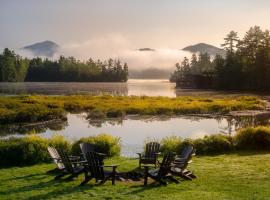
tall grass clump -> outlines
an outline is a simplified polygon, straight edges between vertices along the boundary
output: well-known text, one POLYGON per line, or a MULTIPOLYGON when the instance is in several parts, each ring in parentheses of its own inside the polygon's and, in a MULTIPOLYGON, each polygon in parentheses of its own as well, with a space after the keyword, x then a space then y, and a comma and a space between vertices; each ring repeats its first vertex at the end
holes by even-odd
POLYGON ((161 152, 163 153, 172 152, 179 153, 182 147, 182 142, 183 144, 181 137, 175 136, 169 136, 164 138, 163 138, 160 143, 161 143, 161 152))
POLYGON ((58 148, 60 148, 68 152, 70 148, 70 143, 61 136, 56 136, 50 139, 48 139, 35 135, 30 135, 23 138, 12 138, 0 140, 0 159, 1 161, 0 166, 11 166, 26 165, 33 164, 50 161, 51 159, 47 151, 47 148, 49 145, 58 148))
POLYGON ((229 136, 224 135, 220 134, 215 135, 205 136, 204 138, 200 139, 196 139, 190 142, 193 143, 196 149, 196 153, 199 154, 203 155, 216 154, 220 154, 224 153, 231 152, 234 148, 232 141, 232 138, 229 136))
POLYGON ((260 126, 258 127, 254 127, 246 128, 241 130, 235 135, 234 140, 235 145, 237 149, 242 150, 270 150, 270 127, 260 126))
POLYGON ((163 153, 170 152, 175 152, 179 154, 182 151, 183 147, 190 144, 193 145, 196 150, 196 153, 200 155, 207 155, 225 153, 230 152, 234 149, 231 137, 220 134, 216 135, 212 135, 203 137, 205 138, 193 139, 187 139, 183 140, 179 137, 175 136, 166 137, 161 140, 161 150, 163 153))
POLYGON ((120 155, 121 147, 121 143, 120 138, 112 136, 113 135, 103 134, 99 134, 99 135, 87 137, 82 138, 74 143, 72 147, 72 154, 77 155, 79 155, 81 152, 79 145, 81 143, 89 143, 94 145, 95 151, 101 153, 105 154, 110 157, 114 156, 118 156, 120 155))

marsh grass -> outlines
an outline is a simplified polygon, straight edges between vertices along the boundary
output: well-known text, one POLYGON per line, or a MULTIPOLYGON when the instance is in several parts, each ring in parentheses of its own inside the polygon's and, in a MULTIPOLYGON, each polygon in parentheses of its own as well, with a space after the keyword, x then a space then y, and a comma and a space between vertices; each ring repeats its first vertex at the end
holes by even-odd
POLYGON ((196 97, 181 97, 173 98, 163 97, 113 96, 103 95, 105 96, 84 96, 80 95, 70 96, 53 96, 32 95, 28 96, 4 96, 0 97, 0 124, 21 123, 27 123, 50 120, 57 119, 66 119, 66 112, 85 112, 89 113, 88 118, 103 118, 122 117, 127 114, 152 115, 169 115, 192 114, 225 114, 231 111, 242 110, 261 110, 265 108, 264 102, 260 99, 256 97, 250 96, 233 98, 233 97, 216 98, 196 97))

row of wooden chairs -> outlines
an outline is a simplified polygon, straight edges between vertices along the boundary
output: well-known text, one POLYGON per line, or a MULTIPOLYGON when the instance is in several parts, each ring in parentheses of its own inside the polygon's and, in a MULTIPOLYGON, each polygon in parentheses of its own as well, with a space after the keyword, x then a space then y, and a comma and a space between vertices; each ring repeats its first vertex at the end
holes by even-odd
MULTIPOLYGON (((95 152, 94 146, 90 144, 82 143, 80 146, 82 152, 81 156, 69 156, 61 149, 57 149, 52 147, 48 147, 48 151, 57 167, 60 172, 61 173, 54 178, 59 179, 65 175, 69 175, 68 179, 72 179, 82 173, 84 172, 85 178, 81 185, 83 185, 90 181, 91 179, 95 179, 96 183, 101 184, 105 183, 107 180, 111 180, 113 185, 115 184, 116 177, 118 174, 116 170, 118 165, 104 165, 104 159, 106 155, 101 153, 95 152), (107 170, 107 168, 111 168, 111 170, 107 170)), ((192 172, 187 169, 188 164, 192 162, 192 157, 195 153, 195 150, 192 145, 186 146, 180 154, 170 153, 165 154, 161 162, 158 161, 159 150, 160 146, 158 143, 153 142, 146 144, 145 152, 140 154, 139 165, 141 169, 141 164, 143 164, 144 170, 144 185, 147 185, 148 176, 149 177, 158 182, 162 184, 167 184, 168 181, 172 181, 178 184, 178 180, 173 177, 175 176, 179 176, 187 180, 191 180, 196 177, 192 172), (150 169, 150 164, 154 164, 155 169, 150 169)))

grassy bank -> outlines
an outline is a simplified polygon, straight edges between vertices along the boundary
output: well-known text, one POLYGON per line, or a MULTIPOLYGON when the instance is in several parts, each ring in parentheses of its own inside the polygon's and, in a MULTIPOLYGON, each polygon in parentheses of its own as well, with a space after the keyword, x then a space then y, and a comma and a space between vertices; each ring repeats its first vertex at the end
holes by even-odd
MULTIPOLYGON (((121 138, 116 137, 106 134, 98 134, 100 135, 86 137, 73 142, 69 141, 65 137, 58 135, 48 139, 35 135, 31 135, 21 138, 9 138, 0 140, 0 159, 1 157, 0 167, 9 166, 16 166, 33 164, 42 163, 50 161, 50 158, 47 152, 47 147, 51 146, 62 149, 68 153, 79 156, 81 152, 79 144, 83 142, 90 143, 94 145, 97 152, 103 153, 110 157, 120 155, 121 149, 121 138)), ((174 152, 178 153, 182 151, 183 147, 188 144, 192 144, 196 150, 196 155, 212 155, 229 154, 234 152, 253 151, 270 151, 270 128, 261 126, 254 128, 246 128, 239 131, 233 136, 227 136, 223 134, 217 134, 195 139, 181 139, 180 137, 172 136, 166 137, 161 140, 161 153, 174 152)))
POLYGON ((264 109, 265 106, 263 101, 256 97, 231 97, 217 98, 195 97, 180 97, 176 98, 158 97, 137 97, 133 96, 129 97, 125 96, 118 96, 116 97, 110 96, 40 96, 31 95, 33 96, 4 96, 0 97, 0 124, 21 123, 31 123, 56 119, 65 119, 67 112, 89 112, 88 118, 107 118, 121 117, 127 114, 154 115, 169 115, 192 114, 222 114, 238 110, 264 109))
MULTIPOLYGON (((78 187, 79 183, 83 180, 83 175, 71 182, 61 181, 54 181, 52 175, 45 174, 47 170, 54 169, 54 165, 50 164, 37 165, 29 167, 21 167, 0 169, 0 199, 4 200, 9 199, 90 199, 186 199, 195 199, 206 200, 213 199, 217 200, 221 199, 236 200, 241 199, 245 200, 250 199, 270 199, 270 161, 270 154, 265 154, 255 155, 251 153, 246 153, 241 155, 236 154, 215 156, 207 156, 194 158, 193 162, 190 167, 199 178, 192 181, 183 181, 177 185, 172 183, 166 187, 162 186, 150 185, 146 187, 142 187, 142 182, 117 182, 114 187, 109 182, 102 186, 94 186, 94 180, 82 187, 78 187)), ((120 164, 119 171, 128 171, 138 166, 138 160, 119 158, 113 158, 107 161, 108 164, 115 163, 120 164)))

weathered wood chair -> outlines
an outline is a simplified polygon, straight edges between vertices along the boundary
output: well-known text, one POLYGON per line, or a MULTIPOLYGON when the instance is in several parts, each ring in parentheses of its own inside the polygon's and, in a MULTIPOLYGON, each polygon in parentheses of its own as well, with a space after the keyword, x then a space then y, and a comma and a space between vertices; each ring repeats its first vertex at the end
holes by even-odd
POLYGON ((139 166, 141 169, 141 164, 154 164, 156 168, 158 161, 158 156, 160 153, 160 144, 156 142, 151 142, 146 144, 145 152, 143 153, 137 153, 139 156, 139 166))
MULTIPOLYGON (((56 170, 60 170, 60 171, 64 169, 65 167, 61 161, 60 155, 59 155, 57 151, 54 147, 50 147, 50 145, 47 149, 54 163, 56 164, 57 168, 56 167, 55 172, 56 170)), ((52 169, 51 171, 53 171, 52 169)))
POLYGON ((70 180, 71 180, 75 177, 76 177, 80 174, 84 172, 85 167, 84 166, 84 162, 80 160, 76 159, 72 159, 76 157, 69 157, 64 151, 57 149, 58 154, 60 158, 59 161, 59 163, 64 167, 60 169, 61 171, 61 173, 55 177, 56 180, 62 178, 60 177, 64 177, 66 175, 71 175, 67 178, 70 180))
MULTIPOLYGON (((95 145, 90 143, 80 143, 80 145, 79 145, 81 150, 83 159, 87 160, 86 159, 86 158, 85 156, 87 152, 96 152, 95 145)), ((103 156, 103 160, 106 156, 106 154, 99 153, 99 155, 103 156)))
POLYGON ((170 173, 171 164, 174 160, 175 158, 175 154, 173 153, 167 153, 169 154, 165 154, 161 163, 158 169, 150 170, 149 171, 149 166, 144 166, 144 185, 147 185, 148 177, 149 177, 163 185, 167 185, 167 181, 169 180, 175 182, 175 183, 179 183, 179 181, 174 178, 170 173))
POLYGON ((80 143, 79 145, 81 150, 83 154, 86 154, 88 152, 94 152, 95 150, 94 144, 86 143, 80 143))
POLYGON ((187 167, 192 161, 192 156, 196 155, 195 154, 195 150, 193 146, 192 145, 189 145, 185 146, 180 155, 174 160, 172 164, 171 170, 170 172, 174 175, 179 176, 186 180, 191 180, 197 177, 191 171, 187 169, 187 167))
POLYGON ((85 180, 80 184, 83 185, 84 185, 92 179, 95 179, 99 184, 103 184, 104 183, 108 180, 111 179, 112 181, 112 185, 116 184, 115 183, 116 177, 116 173, 117 175, 116 169, 118 165, 111 165, 105 166, 103 160, 103 155, 100 154, 96 152, 87 152, 85 156, 87 162, 85 168, 85 180), (112 169, 112 171, 108 171, 103 169, 106 167, 111 167, 112 169))

